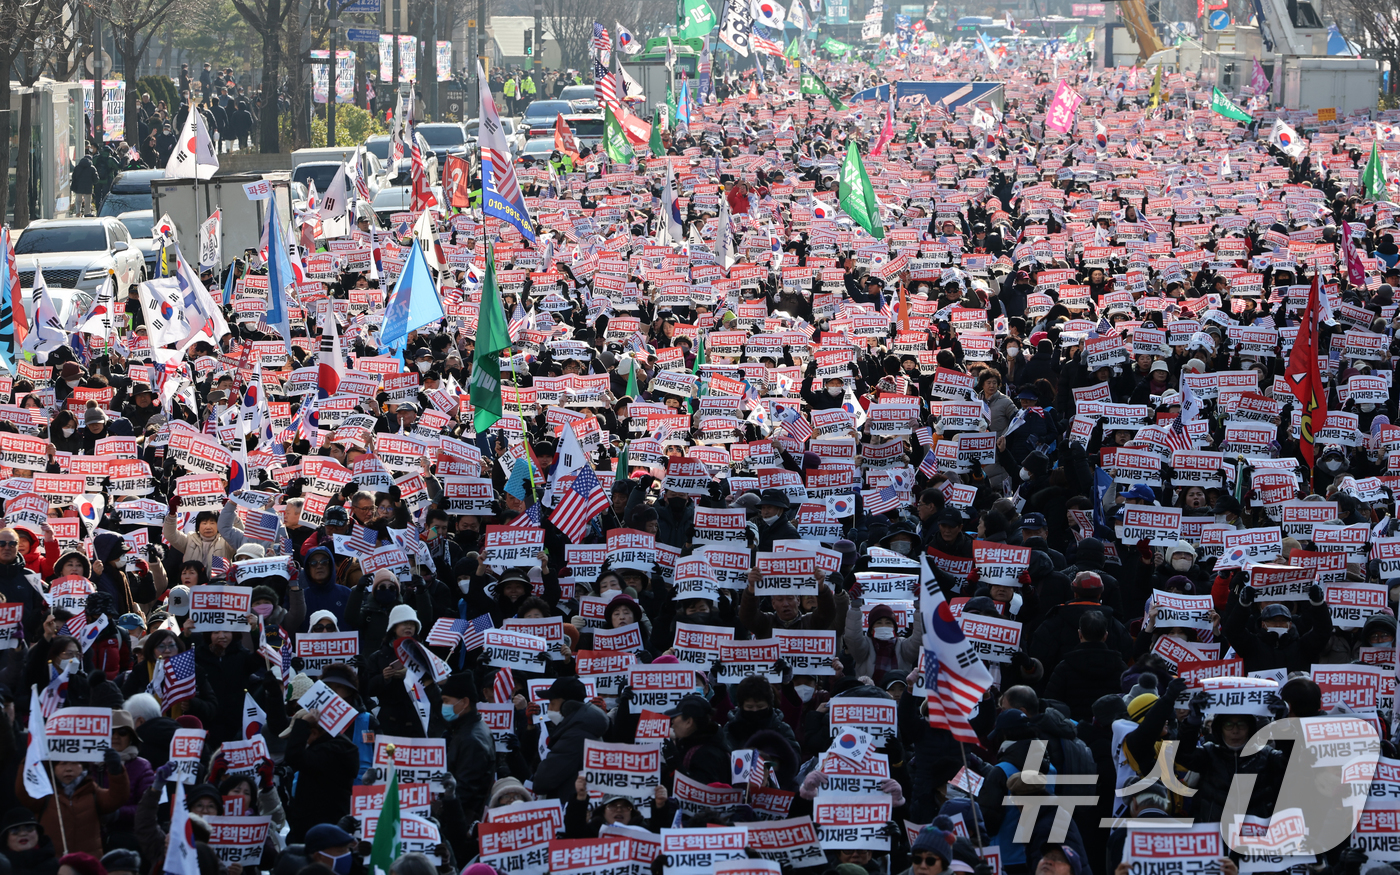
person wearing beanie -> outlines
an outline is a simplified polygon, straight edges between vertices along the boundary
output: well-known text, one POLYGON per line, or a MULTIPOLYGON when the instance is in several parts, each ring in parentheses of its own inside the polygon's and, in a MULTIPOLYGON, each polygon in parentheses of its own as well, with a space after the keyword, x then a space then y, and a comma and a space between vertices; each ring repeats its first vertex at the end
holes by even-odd
MULTIPOLYGON (((521 802, 532 802, 536 800, 534 794, 522 784, 520 780, 512 776, 498 779, 491 787, 486 807, 487 811, 521 802)), ((482 819, 486 819, 487 815, 483 812, 482 819)))
POLYGON ((1246 672, 1283 668, 1289 672, 1308 671, 1326 646, 1333 633, 1333 625, 1322 587, 1314 583, 1308 590, 1307 601, 1292 603, 1299 605, 1299 623, 1295 624, 1292 612, 1285 604, 1273 603, 1258 609, 1255 605, 1259 591, 1246 584, 1232 592, 1223 615, 1223 631, 1237 655, 1243 658, 1246 672))
MULTIPOLYGON (((476 707, 480 699, 475 678, 470 671, 459 671, 446 679, 441 686, 439 712, 440 719, 445 722, 445 735, 447 751, 447 767, 455 778, 457 796, 464 811, 473 814, 484 809, 495 794, 496 754, 491 734, 476 707)), ((540 793, 537 773, 534 794, 540 793)))
POLYGON ((242 713, 250 676, 265 668, 262 657, 244 646, 244 635, 221 630, 196 635, 195 659, 198 675, 210 685, 216 705, 216 711, 209 725, 206 741, 211 750, 227 741, 236 741, 242 739, 242 713))
MULTIPOLYGON (((281 599, 276 589, 266 583, 253 586, 250 608, 253 613, 257 614, 265 628, 270 630, 279 628, 293 630, 299 629, 304 621, 306 609, 304 589, 287 587, 288 607, 283 608, 280 603, 281 599)), ((244 649, 255 652, 257 644, 253 637, 256 631, 250 628, 242 637, 244 649)), ((330 615, 333 621, 335 615, 330 615)))
MULTIPOLYGON (((361 689, 380 703, 379 720, 382 734, 405 737, 424 737, 424 727, 405 681, 409 665, 413 665, 421 675, 432 663, 419 636, 422 628, 418 613, 407 604, 396 604, 389 612, 386 623, 387 629, 377 649, 362 660, 360 669, 361 689)), ((428 674, 421 683, 429 714, 437 713, 441 704, 439 687, 428 674)), ((381 569, 374 574, 377 587, 387 580, 397 586, 397 578, 389 569, 381 569)))
POLYGON ((952 836, 935 826, 930 825, 923 828, 915 838, 910 847, 911 875, 942 875, 950 869, 952 861, 952 836))

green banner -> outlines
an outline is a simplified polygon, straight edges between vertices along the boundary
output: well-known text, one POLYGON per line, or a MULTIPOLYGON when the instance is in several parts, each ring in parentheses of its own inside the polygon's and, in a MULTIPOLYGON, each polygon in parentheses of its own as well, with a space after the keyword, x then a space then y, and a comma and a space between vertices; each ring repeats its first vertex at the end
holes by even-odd
POLYGON ((1218 87, 1213 89, 1210 109, 1214 112, 1228 118, 1247 123, 1253 122, 1252 117, 1220 91, 1218 87))
POLYGON ((884 234, 879 209, 879 204, 855 144, 851 142, 841 168, 839 184, 839 203, 843 211, 877 240, 883 240, 884 234))

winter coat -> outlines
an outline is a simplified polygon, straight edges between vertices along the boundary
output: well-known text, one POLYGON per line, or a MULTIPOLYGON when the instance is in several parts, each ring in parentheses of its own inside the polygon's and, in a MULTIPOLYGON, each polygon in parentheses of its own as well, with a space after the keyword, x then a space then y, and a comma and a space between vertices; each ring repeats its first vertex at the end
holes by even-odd
MULTIPOLYGON (((109 828, 113 831, 130 832, 134 830, 137 804, 142 796, 155 782, 154 770, 150 763, 139 755, 136 748, 129 748, 122 754, 130 791, 128 802, 119 809, 109 822, 109 828), (133 755, 126 756, 127 751, 133 755)), ((99 783, 105 786, 109 785, 106 774, 99 774, 99 783)))
POLYGON ((95 783, 90 773, 86 774, 71 796, 56 785, 54 794, 38 800, 32 799, 25 790, 22 770, 16 775, 16 794, 20 803, 34 812, 47 835, 59 837, 59 855, 77 852, 88 853, 99 859, 104 854, 101 819, 123 807, 129 799, 130 787, 126 770, 108 776, 109 786, 104 788, 95 783))
POLYGON ((183 555, 185 561, 198 561, 208 569, 212 569, 212 561, 215 556, 222 556, 225 560, 232 561, 236 548, 218 534, 212 539, 206 539, 197 534, 187 535, 177 529, 175 514, 168 514, 164 520, 162 531, 166 540, 183 555))
POLYGON ((722 731, 722 737, 725 744, 730 750, 746 749, 752 746, 750 740, 758 732, 769 731, 778 733, 795 751, 799 747, 794 731, 783 719, 783 712, 779 709, 769 709, 765 712, 750 712, 737 707, 731 714, 722 731), (753 718, 747 715, 758 715, 753 718))
POLYGON ((673 755, 663 765, 663 777, 678 772, 701 784, 719 782, 727 784, 731 781, 732 771, 729 761, 730 749, 725 742, 720 725, 712 723, 675 743, 673 755))
POLYGON ((46 835, 41 835, 40 842, 36 847, 26 851, 17 852, 6 849, 2 852, 9 863, 8 868, 10 875, 56 875, 59 867, 57 853, 53 840, 46 835))
POLYGON ((1277 636, 1261 628, 1254 619, 1254 611, 1239 604, 1237 594, 1232 592, 1225 616, 1223 632, 1230 645, 1243 660, 1246 673, 1284 667, 1288 671, 1308 671, 1334 631, 1327 604, 1317 605, 1305 602, 1300 618, 1309 628, 1301 634, 1297 623, 1284 636, 1277 636))
POLYGON ((50 612, 43 595, 43 582, 39 575, 28 569, 20 558, 16 556, 16 561, 7 565, 0 565, 0 597, 6 602, 18 602, 25 605, 21 620, 25 641, 36 641, 40 637, 39 631, 45 617, 50 612))
POLYGON ((322 610, 331 612, 336 617, 336 628, 343 631, 358 627, 346 623, 352 590, 336 581, 336 557, 328 547, 313 547, 302 561, 297 583, 302 591, 305 604, 305 617, 296 631, 303 632, 308 631, 309 617, 322 610), (327 554, 331 559, 330 577, 326 581, 318 584, 310 580, 306 568, 312 555, 318 551, 327 554))
POLYGON ((534 791, 539 799, 555 798, 565 800, 574 792, 574 782, 582 769, 585 741, 601 741, 608 728, 608 716, 590 702, 565 702, 562 709, 565 717, 559 724, 549 724, 549 754, 540 764, 534 778, 534 791))
POLYGON ((1270 745, 1246 757, 1224 745, 1219 725, 1222 721, 1218 715, 1212 722, 1211 739, 1197 746, 1197 737, 1202 726, 1185 722, 1182 726, 1175 764, 1197 774, 1200 779, 1192 802, 1197 822, 1220 821, 1225 808, 1226 800, 1236 775, 1252 775, 1256 777, 1246 814, 1267 817, 1272 813, 1273 803, 1281 788, 1287 761, 1286 754, 1270 745))
MULTIPOLYGON (((449 723, 445 732, 448 770, 452 772, 457 784, 457 794, 464 811, 478 812, 484 810, 496 777, 496 755, 491 734, 477 711, 461 715, 449 723)), ((542 799, 536 775, 535 792, 542 799)), ((572 791, 572 777, 568 788, 572 791)), ((580 765, 582 756, 580 744, 580 765)))
POLYGON ((250 676, 264 667, 262 657, 243 648, 242 643, 236 636, 220 657, 202 641, 195 645, 196 672, 207 680, 214 694, 216 705, 216 717, 213 726, 207 726, 206 746, 211 750, 225 742, 242 740, 242 713, 250 676))
MULTIPOLYGON (((862 613, 859 598, 847 613, 843 642, 853 661, 853 666, 847 675, 855 677, 872 677, 875 670, 877 642, 870 636, 869 631, 862 629, 862 613)), ((907 672, 917 664, 922 644, 922 623, 912 623, 908 637, 897 636, 889 642, 895 649, 899 670, 907 672)))
POLYGON ((1103 613, 1108 622, 1107 646, 1126 660, 1132 653, 1132 640, 1123 624, 1115 617, 1113 609, 1098 602, 1077 601, 1051 607, 1043 623, 1037 630, 1028 649, 1028 655, 1039 660, 1046 671, 1052 674, 1066 654, 1079 646, 1078 630, 1080 617, 1089 610, 1103 613))
POLYGON ((1105 642, 1083 642, 1065 654, 1061 661, 1051 673, 1044 692, 1045 697, 1063 702, 1069 706, 1073 720, 1084 721, 1092 719, 1092 705, 1100 696, 1119 693, 1119 677, 1128 668, 1120 653, 1110 649, 1105 642))
POLYGON ((359 752, 354 743, 344 736, 329 736, 323 732, 314 743, 308 743, 312 725, 304 720, 294 720, 288 737, 284 763, 297 772, 291 804, 287 809, 289 826, 288 843, 303 842, 307 830, 320 823, 334 823, 350 812, 350 800, 353 786, 359 770, 359 752))
MULTIPOLYGON (((381 706, 378 716, 382 735, 419 738, 426 736, 422 722, 413 704, 403 678, 389 680, 384 677, 383 671, 399 658, 392 637, 386 636, 383 644, 363 661, 360 677, 362 693, 377 700, 381 706)), ((441 696, 436 684, 426 683, 425 691, 430 718, 440 712, 441 696)))

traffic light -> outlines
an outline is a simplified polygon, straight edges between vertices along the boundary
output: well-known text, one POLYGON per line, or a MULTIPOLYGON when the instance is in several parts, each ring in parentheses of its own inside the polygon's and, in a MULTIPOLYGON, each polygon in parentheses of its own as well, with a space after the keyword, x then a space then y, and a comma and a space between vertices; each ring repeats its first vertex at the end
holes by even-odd
POLYGON ((533 29, 526 29, 524 32, 524 56, 533 56, 533 29))

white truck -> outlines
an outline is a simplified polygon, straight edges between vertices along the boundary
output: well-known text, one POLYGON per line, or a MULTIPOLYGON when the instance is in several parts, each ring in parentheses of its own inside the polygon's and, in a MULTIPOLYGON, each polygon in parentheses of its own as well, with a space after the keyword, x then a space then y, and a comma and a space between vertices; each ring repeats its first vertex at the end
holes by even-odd
MULTIPOLYGON (((210 180, 162 179, 151 182, 154 216, 168 215, 174 224, 181 247, 187 258, 197 258, 199 226, 217 209, 221 210, 221 251, 225 265, 242 256, 245 250, 258 248, 264 223, 264 210, 269 201, 249 201, 243 185, 265 179, 261 174, 214 176, 210 180)), ((277 194, 277 201, 284 228, 289 226, 291 196, 289 176, 284 172, 267 176, 277 194)))
POLYGON ((1281 104, 1288 109, 1309 112, 1331 108, 1340 119, 1357 109, 1375 109, 1378 104, 1380 81, 1379 61, 1372 58, 1320 57, 1285 57, 1281 59, 1283 69, 1281 104))

